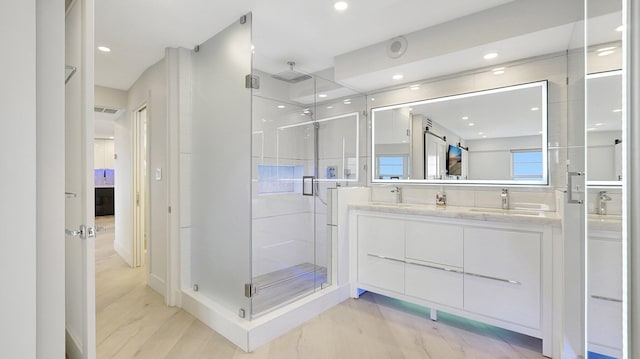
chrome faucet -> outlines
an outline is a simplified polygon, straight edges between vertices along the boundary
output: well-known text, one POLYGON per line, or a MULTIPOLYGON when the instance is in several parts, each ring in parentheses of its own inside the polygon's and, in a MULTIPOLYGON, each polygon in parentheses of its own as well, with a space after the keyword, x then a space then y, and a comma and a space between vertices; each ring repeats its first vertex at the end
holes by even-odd
POLYGON ((611 201, 612 199, 607 193, 607 191, 600 191, 599 194, 599 201, 598 214, 601 215, 606 215, 607 213, 607 208, 606 203, 607 201, 611 201))
POLYGON ((504 188, 501 192, 501 208, 505 210, 509 209, 509 193, 508 189, 504 188))
POLYGON ((390 191, 391 193, 395 193, 396 195, 396 204, 402 203, 402 193, 401 188, 397 186, 393 186, 391 190, 390 191))

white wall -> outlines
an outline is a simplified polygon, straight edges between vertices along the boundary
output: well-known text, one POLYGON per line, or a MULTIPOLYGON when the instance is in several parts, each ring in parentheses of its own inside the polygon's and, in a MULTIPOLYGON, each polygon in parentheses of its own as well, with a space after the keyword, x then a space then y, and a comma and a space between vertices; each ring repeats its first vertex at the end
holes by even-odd
POLYGON ((116 233, 114 246, 117 252, 131 265, 132 261, 132 246, 133 226, 131 221, 133 197, 132 188, 132 121, 136 112, 141 106, 146 104, 148 109, 149 183, 149 209, 150 213, 148 235, 148 248, 150 261, 147 265, 149 285, 163 295, 165 294, 167 243, 168 200, 167 177, 167 102, 166 63, 163 59, 146 70, 128 91, 128 106, 126 115, 116 122, 116 154, 118 158, 115 162, 115 185, 117 189, 115 193, 116 233), (162 175, 160 180, 155 180, 156 169, 160 169, 162 175))
POLYGON ((9 358, 36 358, 36 158, 36 1, 2 2, 0 5, 0 46, 3 50, 1 71, 3 79, 0 83, 0 97, 2 101, 2 123, 4 128, 0 133, 0 163, 3 173, 0 189, 0 263, 3 274, 0 284, 5 293, 0 300, 0 337, 2 341, 2 356, 9 358))
POLYGON ((106 107, 118 109, 123 109, 127 108, 128 95, 127 91, 124 91, 116 89, 100 86, 95 86, 95 101, 96 105, 104 106, 106 107))
MULTIPOLYGON (((65 266, 65 248, 64 221, 65 199, 63 193, 65 189, 65 125, 64 72, 59 70, 64 68, 65 18, 63 1, 37 1, 37 142, 37 313, 36 354, 37 358, 62 358, 65 354, 65 266)), ((21 273, 24 267, 19 270, 12 273, 21 273)), ((26 299, 20 294, 21 301, 26 299)), ((9 357, 27 357, 7 355, 9 357)))
POLYGON ((117 157, 114 164, 115 182, 114 200, 115 224, 115 232, 114 249, 131 267, 133 264, 133 225, 132 221, 133 215, 133 210, 132 205, 133 201, 132 182, 133 184, 132 161, 133 152, 132 149, 132 114, 129 108, 115 123, 115 153, 117 157))

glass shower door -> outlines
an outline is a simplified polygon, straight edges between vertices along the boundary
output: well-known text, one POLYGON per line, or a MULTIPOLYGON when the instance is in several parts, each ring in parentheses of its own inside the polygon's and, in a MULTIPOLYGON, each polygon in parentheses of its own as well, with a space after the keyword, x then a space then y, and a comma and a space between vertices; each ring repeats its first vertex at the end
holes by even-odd
POLYGON ((319 267, 316 262, 315 205, 317 188, 315 155, 317 131, 313 116, 313 103, 307 105, 302 101, 291 98, 293 91, 315 91, 315 79, 305 74, 289 73, 300 77, 294 83, 284 75, 280 76, 254 70, 254 75, 260 78, 260 87, 253 90, 253 129, 252 150, 253 154, 252 237, 252 316, 258 316, 315 291, 318 282, 326 281, 326 267, 319 267))

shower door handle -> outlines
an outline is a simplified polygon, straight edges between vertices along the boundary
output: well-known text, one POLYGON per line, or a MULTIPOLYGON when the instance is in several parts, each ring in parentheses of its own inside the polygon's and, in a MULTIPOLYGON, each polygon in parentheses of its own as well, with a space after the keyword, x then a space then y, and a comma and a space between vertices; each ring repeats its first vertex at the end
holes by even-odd
POLYGON ((313 196, 314 194, 314 186, 315 176, 303 176, 302 183, 302 195, 305 196, 313 196))

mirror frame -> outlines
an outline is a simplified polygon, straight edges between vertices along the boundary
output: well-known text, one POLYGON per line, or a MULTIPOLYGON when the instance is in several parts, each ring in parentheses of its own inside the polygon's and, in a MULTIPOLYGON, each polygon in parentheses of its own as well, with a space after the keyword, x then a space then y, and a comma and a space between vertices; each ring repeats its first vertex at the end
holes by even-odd
POLYGON ((549 172, 548 133, 548 80, 538 81, 489 89, 445 96, 379 107, 371 109, 371 126, 370 137, 371 145, 370 172, 372 184, 435 184, 458 185, 462 186, 469 185, 500 186, 508 185, 511 186, 549 186, 549 172), (475 180, 423 179, 404 179, 400 180, 396 179, 391 180, 375 178, 376 168, 375 143, 375 116, 376 112, 445 101, 523 89, 533 87, 540 87, 542 99, 541 118, 542 118, 541 131, 541 150, 543 154, 543 172, 541 180, 526 180, 522 181, 508 180, 475 180))

